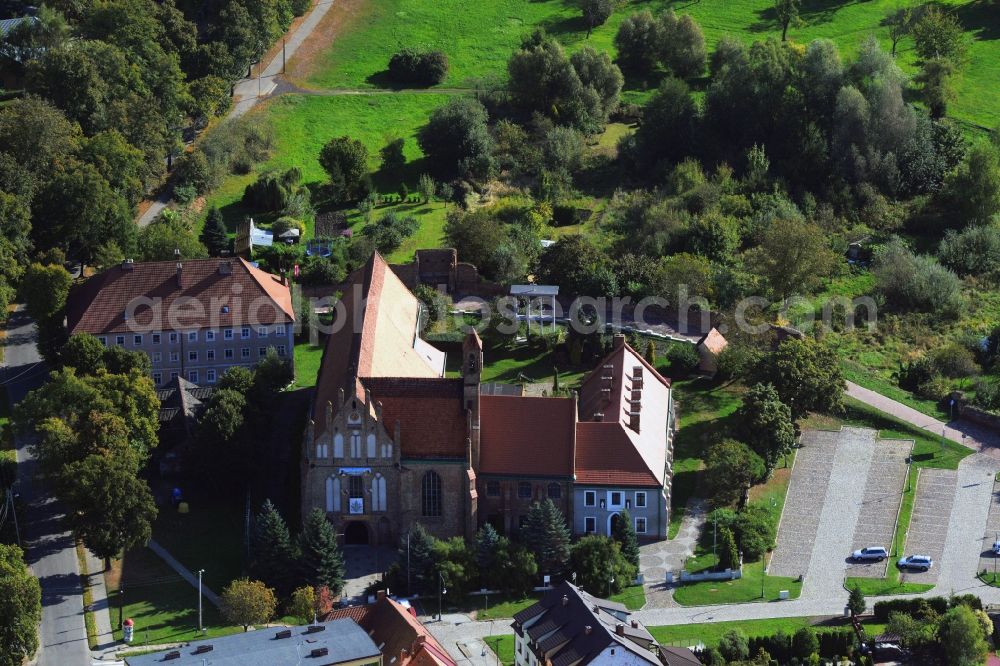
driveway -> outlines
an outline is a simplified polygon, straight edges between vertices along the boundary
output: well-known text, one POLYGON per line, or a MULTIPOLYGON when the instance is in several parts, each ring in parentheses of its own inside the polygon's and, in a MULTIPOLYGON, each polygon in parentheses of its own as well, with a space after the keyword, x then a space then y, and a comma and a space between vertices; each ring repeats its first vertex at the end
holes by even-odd
MULTIPOLYGON (((91 663, 84 621, 82 590, 75 548, 71 534, 62 527, 63 513, 37 477, 37 465, 28 448, 29 439, 18 436, 15 441, 18 464, 18 479, 17 490, 27 505, 26 515, 22 516, 22 540, 27 548, 27 557, 30 568, 40 582, 42 590, 42 616, 40 648, 36 662, 38 666, 67 666, 91 663)), ((36 330, 21 305, 8 321, 5 340, 5 361, 2 375, 12 404, 19 402, 27 392, 41 384, 45 378, 46 370, 35 345, 36 330)))
POLYGON ((1000 556, 995 556, 992 550, 992 545, 1000 536, 1000 483, 994 482, 991 499, 982 546, 980 560, 976 571, 985 571, 989 574, 997 574, 997 578, 1000 579, 1000 556))
POLYGON ((903 582, 930 583, 937 583, 949 525, 953 517, 952 507, 954 503, 958 473, 954 470, 926 468, 917 470, 918 474, 915 500, 909 528, 906 537, 903 555, 928 555, 934 560, 934 566, 927 572, 903 572, 902 577, 903 582))
MULTIPOLYGON (((870 546, 880 546, 890 549, 890 560, 895 554, 891 550, 907 472, 907 459, 913 447, 913 440, 880 440, 875 441, 869 467, 858 521, 854 531, 850 552, 870 546)), ((876 563, 850 564, 846 573, 850 576, 881 578, 885 576, 889 560, 876 563)))

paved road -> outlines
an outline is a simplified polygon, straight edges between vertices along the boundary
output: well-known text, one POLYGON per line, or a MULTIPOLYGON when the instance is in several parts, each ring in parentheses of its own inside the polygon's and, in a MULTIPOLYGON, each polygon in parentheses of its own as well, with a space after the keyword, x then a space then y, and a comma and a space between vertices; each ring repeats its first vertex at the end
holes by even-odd
MULTIPOLYGON (((43 612, 41 631, 41 647, 36 662, 38 666, 72 666, 91 663, 84 621, 82 591, 74 543, 70 534, 61 527, 62 512, 38 479, 36 462, 27 447, 28 438, 16 437, 16 448, 18 466, 19 492, 28 505, 26 515, 22 517, 22 534, 27 536, 27 552, 29 565, 41 584, 43 612)), ((35 326, 20 307, 9 319, 7 330, 3 376, 12 403, 18 403, 27 392, 39 385, 45 379, 45 369, 35 347, 35 326)))
MULTIPOLYGON (((277 85, 277 78, 283 69, 283 55, 279 52, 262 71, 260 77, 242 79, 235 84, 233 103, 226 119, 241 117, 254 107, 259 101, 272 93, 277 85)), ((293 32, 285 37, 285 57, 290 59, 317 26, 332 6, 335 0, 320 0, 313 7, 311 11, 293 32)), ((150 224, 167 206, 171 200, 169 189, 160 195, 138 219, 138 226, 144 227, 150 224)))

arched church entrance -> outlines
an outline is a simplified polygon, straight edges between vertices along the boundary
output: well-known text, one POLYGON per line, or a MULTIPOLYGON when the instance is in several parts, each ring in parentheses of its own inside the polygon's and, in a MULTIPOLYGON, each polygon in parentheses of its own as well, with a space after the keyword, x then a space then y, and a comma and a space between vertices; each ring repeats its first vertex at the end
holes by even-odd
POLYGON ((369 530, 366 523, 358 521, 349 522, 344 532, 344 541, 345 545, 367 545, 370 543, 369 536, 369 530))

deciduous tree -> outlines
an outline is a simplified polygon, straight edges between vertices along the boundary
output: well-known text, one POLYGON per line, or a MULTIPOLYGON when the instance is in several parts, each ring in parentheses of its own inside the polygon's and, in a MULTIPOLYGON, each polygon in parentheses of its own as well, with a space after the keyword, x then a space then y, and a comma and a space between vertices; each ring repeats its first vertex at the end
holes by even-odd
POLYGON ((418 142, 422 151, 427 157, 435 174, 444 178, 450 178, 457 174, 470 173, 480 177, 489 174, 492 141, 487 126, 488 114, 485 107, 477 100, 467 97, 457 97, 433 112, 427 124, 418 131, 418 142))
POLYGON ((587 35, 588 39, 593 29, 607 22, 614 11, 615 7, 615 0, 580 0, 580 8, 588 30, 587 35))
POLYGON ((622 554, 619 544, 611 538, 599 535, 588 535, 583 537, 572 546, 570 557, 570 568, 577 576, 577 583, 593 595, 606 597, 618 592, 632 583, 635 578, 637 570, 622 554))
POLYGON ((361 196, 363 182, 368 174, 368 154, 364 144, 357 140, 346 136, 331 139, 320 151, 319 162, 330 178, 330 187, 335 198, 342 201, 354 200, 361 196))
POLYGON ((787 32, 790 25, 798 21, 801 0, 775 0, 774 5, 775 14, 781 26, 782 30, 781 40, 786 42, 787 36, 787 32))
POLYGON ((0 544, 0 666, 21 666, 24 661, 32 659, 39 648, 38 631, 42 616, 40 582, 27 567, 21 549, 14 545, 0 544))
POLYGON ((730 439, 725 439, 709 447, 705 461, 704 481, 714 501, 721 505, 733 504, 741 500, 751 485, 764 475, 764 464, 761 458, 743 443, 730 439))
POLYGON ((775 467, 780 457, 787 455, 795 444, 796 431, 789 407, 781 401, 773 386, 766 384, 753 384, 743 398, 743 403, 736 413, 741 425, 741 433, 751 448, 763 458, 768 476, 775 467))
POLYGON ((221 608, 223 615, 229 623, 242 626, 246 632, 251 625, 267 623, 273 616, 277 607, 277 598, 273 590, 260 581, 243 578, 232 581, 223 591, 220 596, 221 608))
POLYGON ((792 419, 797 420, 812 411, 824 413, 838 413, 842 408, 841 404, 845 385, 836 353, 828 347, 812 340, 789 338, 779 344, 776 350, 761 357, 751 371, 751 381, 759 383, 772 385, 783 403, 790 407, 792 419))
POLYGON ((637 535, 632 521, 632 517, 627 510, 622 510, 619 514, 618 520, 615 522, 612 537, 620 546, 621 553, 624 558, 635 567, 639 567, 639 548, 637 535))
POLYGON ((934 58, 945 58, 957 63, 961 61, 965 51, 964 32, 961 24, 952 12, 943 10, 936 5, 928 4, 922 11, 912 26, 911 33, 913 37, 915 50, 921 59, 928 60, 934 58))

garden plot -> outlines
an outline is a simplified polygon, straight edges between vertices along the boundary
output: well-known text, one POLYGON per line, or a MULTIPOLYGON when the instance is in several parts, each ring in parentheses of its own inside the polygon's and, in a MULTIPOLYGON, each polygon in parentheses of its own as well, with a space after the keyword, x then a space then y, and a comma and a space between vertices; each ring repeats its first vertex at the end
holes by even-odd
MULTIPOLYGON (((851 543, 851 551, 870 546, 892 547, 896 524, 907 472, 906 460, 912 450, 913 440, 892 440, 880 439, 875 442, 861 505, 860 513, 851 543)), ((888 560, 879 563, 851 564, 848 572, 849 576, 881 578, 886 575, 888 560)), ((890 549, 890 559, 895 555, 890 549)))
POLYGON ((903 555, 929 555, 934 561, 934 566, 927 572, 903 572, 901 582, 926 583, 937 583, 956 490, 957 471, 928 468, 919 470, 916 495, 903 555))
POLYGON ((829 431, 806 431, 802 436, 802 448, 797 452, 777 536, 777 546, 771 558, 767 574, 779 576, 796 576, 804 574, 808 568, 818 529, 822 510, 827 493, 834 456, 841 432, 829 431))

